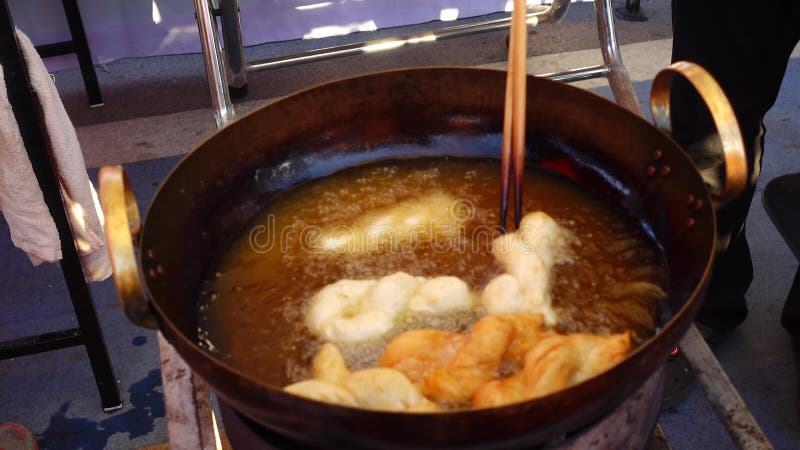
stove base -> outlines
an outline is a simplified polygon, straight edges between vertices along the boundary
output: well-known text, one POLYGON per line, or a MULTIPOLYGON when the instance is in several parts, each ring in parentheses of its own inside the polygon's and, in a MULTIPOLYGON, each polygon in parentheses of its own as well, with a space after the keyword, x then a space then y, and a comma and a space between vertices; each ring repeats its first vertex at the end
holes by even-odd
MULTIPOLYGON (((540 447, 550 450, 614 449, 621 448, 634 450, 644 448, 655 426, 660 409, 663 384, 663 367, 654 374, 632 395, 608 415, 596 422, 540 447)), ((221 414, 226 433, 233 449, 242 450, 276 450, 310 448, 299 444, 274 431, 261 426, 220 401, 221 414)))

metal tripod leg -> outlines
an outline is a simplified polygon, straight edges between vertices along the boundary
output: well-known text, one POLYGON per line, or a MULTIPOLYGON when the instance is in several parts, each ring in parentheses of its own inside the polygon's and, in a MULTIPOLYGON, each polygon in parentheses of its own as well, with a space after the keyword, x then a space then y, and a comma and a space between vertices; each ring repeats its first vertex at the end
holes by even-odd
POLYGON ((245 96, 248 90, 247 77, 241 32, 238 0, 219 0, 219 12, 226 59, 226 74, 231 96, 235 98, 241 98, 245 96))
MULTIPOLYGON (((220 439, 210 399, 210 392, 206 384, 193 373, 191 369, 159 330, 158 340, 164 397, 167 414, 167 423, 169 439, 171 449, 188 449, 215 450, 221 448, 220 439)), ((233 121, 235 114, 230 98, 226 76, 213 5, 210 0, 195 0, 196 16, 205 66, 217 128, 221 128, 233 121)), ((234 0, 219 0, 221 8, 228 12, 228 18, 232 17, 230 10, 235 11, 235 33, 231 27, 233 22, 222 20, 229 60, 235 60, 231 53, 237 46, 240 52, 238 62, 244 64, 238 20, 238 2, 234 0), (235 34, 229 39, 228 34, 235 34)))
POLYGON ((221 128, 231 122, 234 117, 234 110, 232 106, 228 90, 228 85, 223 67, 224 66, 213 5, 209 0, 195 0, 196 15, 204 62, 211 96, 212 106, 215 116, 217 127, 221 128))
POLYGON ((707 399, 719 417, 737 448, 744 450, 768 450, 773 448, 769 441, 738 392, 699 332, 693 324, 689 329, 680 344, 683 353, 689 361, 698 383, 704 391, 707 399))
POLYGON ((628 73, 623 63, 616 36, 613 14, 610 0, 595 0, 595 10, 597 18, 597 23, 602 55, 608 70, 607 76, 613 95, 620 105, 641 116, 641 111, 628 73))

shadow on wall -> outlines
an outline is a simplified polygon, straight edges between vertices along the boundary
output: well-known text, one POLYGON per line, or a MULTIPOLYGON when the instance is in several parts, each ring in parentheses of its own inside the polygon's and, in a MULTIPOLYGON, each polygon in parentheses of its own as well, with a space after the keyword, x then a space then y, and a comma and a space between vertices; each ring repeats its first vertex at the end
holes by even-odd
POLYGON ((103 450, 108 444, 109 439, 116 433, 128 433, 128 440, 149 434, 154 430, 155 419, 166 416, 163 395, 160 388, 161 384, 161 375, 159 369, 152 369, 146 377, 131 385, 128 390, 131 406, 127 411, 117 414, 98 422, 83 418, 72 418, 66 417, 72 402, 65 402, 51 418, 47 429, 37 437, 41 449, 66 449, 103 450))

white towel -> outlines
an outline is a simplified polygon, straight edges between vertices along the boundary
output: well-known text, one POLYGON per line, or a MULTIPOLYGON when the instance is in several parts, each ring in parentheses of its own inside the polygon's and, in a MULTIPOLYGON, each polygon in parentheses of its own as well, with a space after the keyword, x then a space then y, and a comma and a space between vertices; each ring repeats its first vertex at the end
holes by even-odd
MULTIPOLYGON (((66 112, 53 82, 32 43, 21 31, 17 30, 17 36, 26 64, 31 84, 43 111, 44 123, 55 170, 60 182, 60 189, 87 281, 98 281, 106 278, 112 273, 104 242, 102 215, 96 193, 88 177, 81 149, 73 126, 66 112)), ((55 224, 46 204, 26 152, 7 94, 3 71, 0 69, 0 207, 8 223, 12 240, 16 246, 26 252, 34 265, 44 262, 56 262, 62 258, 59 236, 55 224)))

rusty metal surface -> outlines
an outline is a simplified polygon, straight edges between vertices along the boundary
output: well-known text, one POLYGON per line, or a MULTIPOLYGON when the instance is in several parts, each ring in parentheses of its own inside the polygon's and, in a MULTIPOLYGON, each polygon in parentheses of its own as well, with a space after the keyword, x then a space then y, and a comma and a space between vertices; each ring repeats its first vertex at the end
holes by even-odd
POLYGON ((169 342, 160 333, 157 333, 160 358, 160 362, 170 450, 213 450, 222 449, 216 423, 211 405, 210 393, 206 384, 198 378, 169 342))
POLYGON ((692 366, 692 370, 707 398, 729 433, 736 446, 743 450, 768 450, 773 448, 768 439, 760 427, 701 335, 695 327, 691 326, 682 340, 680 344, 684 354, 692 366))
POLYGON ((210 263, 273 194, 305 179, 324 176, 346 166, 387 158, 434 155, 496 156, 500 146, 505 72, 457 68, 431 68, 386 72, 329 83, 293 95, 258 110, 218 132, 186 157, 167 178, 153 201, 142 231, 141 250, 145 287, 160 320, 162 331, 196 373, 209 382, 216 392, 238 410, 257 421, 307 443, 322 442, 352 447, 393 448, 421 445, 433 448, 505 447, 541 443, 600 418, 629 395, 658 368, 690 324, 703 293, 714 248, 715 223, 707 191, 694 166, 673 141, 639 117, 596 95, 559 83, 530 77, 527 102, 528 160, 535 164, 554 160, 570 165, 576 181, 644 220, 665 251, 670 267, 669 315, 659 333, 612 370, 569 389, 544 398, 494 409, 429 415, 374 412, 324 404, 286 394, 276 386, 266 385, 213 357, 196 344, 196 295, 210 263), (687 208, 689 196, 706 206, 687 208))

